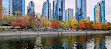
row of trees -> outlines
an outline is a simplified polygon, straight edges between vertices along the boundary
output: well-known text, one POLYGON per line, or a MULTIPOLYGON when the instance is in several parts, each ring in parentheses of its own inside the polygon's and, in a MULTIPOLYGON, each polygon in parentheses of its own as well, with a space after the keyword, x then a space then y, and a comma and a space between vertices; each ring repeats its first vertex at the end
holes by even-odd
POLYGON ((106 29, 104 30, 109 29, 111 29, 111 23, 109 23, 105 24, 101 22, 97 23, 95 23, 92 21, 88 21, 83 19, 80 21, 79 22, 75 19, 71 20, 73 21, 70 20, 67 22, 62 21, 58 21, 55 19, 48 20, 44 17, 42 17, 38 18, 37 16, 34 18, 27 16, 20 17, 16 16, 2 16, 4 17, 0 17, 0 20, 2 21, 0 21, 3 26, 8 26, 6 25, 15 27, 28 28, 42 28, 51 27, 57 29, 57 28, 70 29, 68 28, 73 29, 106 29))

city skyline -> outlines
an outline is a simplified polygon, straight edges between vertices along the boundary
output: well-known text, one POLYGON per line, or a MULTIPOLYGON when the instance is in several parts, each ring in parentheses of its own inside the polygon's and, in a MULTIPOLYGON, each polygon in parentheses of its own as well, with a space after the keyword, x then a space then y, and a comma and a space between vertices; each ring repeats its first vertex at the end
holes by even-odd
MULTIPOLYGON (((94 8, 97 3, 98 2, 102 0, 87 0, 87 16, 88 16, 92 19, 90 20, 94 20, 94 8), (90 2, 91 2, 91 3, 90 4, 90 2)), ((44 2, 47 0, 43 0, 37 1, 39 0, 33 0, 35 4, 35 12, 38 13, 42 13, 42 9, 43 3, 44 2)), ((110 13, 111 9, 111 5, 110 7, 111 3, 110 4, 111 1, 106 0, 106 20, 109 22, 111 22, 111 19, 108 18, 111 18, 111 13, 110 15, 111 11, 110 13)), ((65 1, 66 3, 65 9, 72 8, 74 9, 74 17, 75 15, 75 0, 67 0, 65 1)), ((26 2, 26 6, 25 8, 27 11, 27 6, 31 0, 27 0, 26 2)), ((53 6, 52 7, 53 3, 53 0, 50 0, 51 6, 51 10, 53 6)), ((26 10, 25 13, 27 12, 26 10)))

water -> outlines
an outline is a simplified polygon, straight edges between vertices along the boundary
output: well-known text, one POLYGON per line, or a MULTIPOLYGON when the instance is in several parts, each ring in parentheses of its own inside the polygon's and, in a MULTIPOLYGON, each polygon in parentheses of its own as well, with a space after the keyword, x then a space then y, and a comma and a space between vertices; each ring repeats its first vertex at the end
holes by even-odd
POLYGON ((111 35, 109 34, 97 34, 95 35, 81 35, 79 36, 75 35, 77 36, 73 35, 64 35, 66 36, 62 35, 48 36, 49 35, 45 36, 37 36, 23 37, 22 36, 18 37, 0 37, 0 49, 111 49, 111 35))

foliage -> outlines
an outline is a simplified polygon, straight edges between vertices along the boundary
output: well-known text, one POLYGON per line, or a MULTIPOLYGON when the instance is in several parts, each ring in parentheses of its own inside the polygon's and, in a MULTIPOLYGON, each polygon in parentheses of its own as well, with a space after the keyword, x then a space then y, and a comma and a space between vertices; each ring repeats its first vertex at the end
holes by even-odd
POLYGON ((86 28, 85 24, 80 24, 79 27, 81 29, 85 29, 86 28))
POLYGON ((41 28, 45 28, 46 26, 47 19, 44 17, 42 17, 40 18, 41 22, 41 28))
POLYGON ((108 27, 108 29, 111 29, 111 23, 107 23, 108 27))
POLYGON ((71 23, 72 28, 73 28, 77 29, 78 27, 78 21, 75 19, 73 19, 71 23))
POLYGON ((60 26, 60 28, 66 28, 66 22, 60 21, 59 20, 60 26))
POLYGON ((29 25, 29 21, 24 20, 22 17, 16 17, 16 21, 14 21, 11 23, 13 27, 27 27, 29 25))
POLYGON ((51 25, 52 28, 57 28, 55 29, 59 28, 60 24, 56 19, 53 19, 53 21, 51 25))
POLYGON ((52 23, 51 22, 47 20, 46 25, 48 27, 50 27, 52 23))
POLYGON ((71 25, 71 20, 68 20, 67 24, 67 28, 72 28, 71 25))

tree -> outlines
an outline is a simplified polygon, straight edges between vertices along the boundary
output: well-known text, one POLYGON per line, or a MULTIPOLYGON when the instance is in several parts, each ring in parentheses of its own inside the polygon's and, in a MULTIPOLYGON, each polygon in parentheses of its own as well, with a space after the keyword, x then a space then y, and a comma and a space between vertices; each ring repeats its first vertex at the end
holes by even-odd
POLYGON ((60 24, 56 19, 53 19, 51 26, 51 27, 56 29, 59 28, 60 24))
POLYGON ((104 30, 107 30, 108 29, 108 25, 107 24, 103 24, 102 26, 104 30))
POLYGON ((109 31, 110 29, 111 31, 111 23, 107 23, 109 31))
POLYGON ((73 28, 71 26, 71 20, 68 20, 67 25, 68 30, 69 28, 73 28))
POLYGON ((79 28, 81 29, 85 29, 86 27, 85 23, 86 25, 86 20, 82 19, 81 20, 80 22, 79 20, 79 28))
POLYGON ((22 17, 24 19, 22 20, 28 21, 30 17, 26 15, 22 17))
POLYGON ((92 29, 92 24, 95 22, 91 21, 86 21, 85 25, 86 27, 86 29, 92 29))
POLYGON ((81 29, 85 29, 86 28, 85 24, 80 24, 79 27, 81 29))
POLYGON ((72 28, 73 28, 77 29, 78 27, 78 21, 75 19, 73 19, 71 23, 72 28))
POLYGON ((98 23, 94 23, 93 25, 93 29, 97 29, 96 30, 98 29, 102 29, 102 24, 104 23, 100 22, 98 23))
POLYGON ((59 27, 62 28, 66 28, 66 22, 63 21, 59 21, 60 25, 59 27))
POLYGON ((46 26, 49 27, 51 26, 51 22, 48 20, 47 19, 46 26))
POLYGON ((40 20, 41 20, 41 24, 42 26, 40 27, 44 28, 46 27, 46 25, 47 19, 45 17, 41 17, 40 20))

